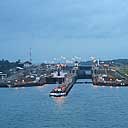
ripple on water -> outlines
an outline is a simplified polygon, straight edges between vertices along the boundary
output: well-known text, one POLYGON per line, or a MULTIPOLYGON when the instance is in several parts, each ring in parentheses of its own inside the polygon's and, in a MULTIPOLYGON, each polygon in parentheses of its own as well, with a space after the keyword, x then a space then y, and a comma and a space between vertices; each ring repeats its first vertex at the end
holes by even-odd
POLYGON ((3 128, 36 128, 57 128, 55 127, 62 128, 118 128, 126 128, 128 125, 128 101, 127 103, 128 95, 128 88, 121 88, 103 87, 105 88, 99 87, 97 88, 90 85, 74 85, 71 91, 67 97, 57 98, 51 98, 48 94, 55 85, 47 85, 41 88, 33 88, 11 89, 0 89, 0 126, 3 128))

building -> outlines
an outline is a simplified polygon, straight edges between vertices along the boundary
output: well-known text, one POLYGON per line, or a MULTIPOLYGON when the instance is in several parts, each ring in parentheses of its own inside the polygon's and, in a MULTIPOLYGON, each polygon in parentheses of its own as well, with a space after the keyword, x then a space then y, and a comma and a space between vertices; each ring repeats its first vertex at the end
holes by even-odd
POLYGON ((25 62, 24 63, 24 68, 27 68, 32 66, 32 63, 28 61, 27 61, 25 62))

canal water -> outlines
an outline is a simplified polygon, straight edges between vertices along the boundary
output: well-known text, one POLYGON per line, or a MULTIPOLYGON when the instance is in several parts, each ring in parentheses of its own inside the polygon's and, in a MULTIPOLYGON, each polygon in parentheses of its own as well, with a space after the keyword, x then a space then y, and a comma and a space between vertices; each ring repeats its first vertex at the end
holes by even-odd
POLYGON ((126 128, 128 125, 128 88, 123 88, 101 87, 94 87, 90 84, 75 84, 68 96, 64 98, 52 98, 48 95, 52 88, 57 85, 46 85, 42 87, 23 88, 17 89, 0 89, 0 127, 3 128, 126 128))

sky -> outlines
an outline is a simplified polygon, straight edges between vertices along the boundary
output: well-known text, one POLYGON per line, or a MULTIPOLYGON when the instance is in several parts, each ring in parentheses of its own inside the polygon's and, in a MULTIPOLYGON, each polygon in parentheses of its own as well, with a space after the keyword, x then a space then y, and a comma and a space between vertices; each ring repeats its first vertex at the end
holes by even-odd
POLYGON ((64 56, 68 57, 77 56, 81 56, 83 60, 88 60, 90 56, 94 56, 101 59, 107 59, 128 58, 127 54, 128 42, 128 7, 127 9, 128 1, 126 0, 66 0, 60 1, 62 0, 0 0, 0 59, 5 58, 3 59, 16 60, 18 59, 25 60, 29 59, 29 49, 32 48, 32 60, 35 62, 41 62, 46 60, 50 60, 54 57, 64 56))

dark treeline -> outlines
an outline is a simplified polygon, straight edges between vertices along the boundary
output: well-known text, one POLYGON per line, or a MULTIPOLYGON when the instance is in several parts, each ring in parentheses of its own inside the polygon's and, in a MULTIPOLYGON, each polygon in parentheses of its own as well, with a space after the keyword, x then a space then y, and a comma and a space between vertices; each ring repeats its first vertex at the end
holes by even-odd
POLYGON ((112 61, 115 63, 120 64, 128 65, 128 59, 117 59, 112 61))
POLYGON ((18 60, 15 62, 11 62, 7 60, 2 59, 1 61, 0 59, 0 72, 6 73, 9 69, 12 69, 19 66, 22 67, 23 67, 23 64, 21 64, 20 60, 18 60))

